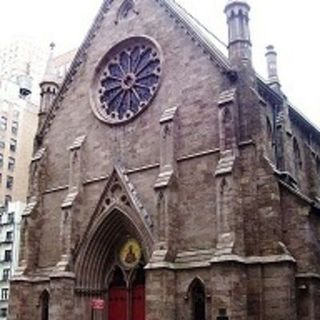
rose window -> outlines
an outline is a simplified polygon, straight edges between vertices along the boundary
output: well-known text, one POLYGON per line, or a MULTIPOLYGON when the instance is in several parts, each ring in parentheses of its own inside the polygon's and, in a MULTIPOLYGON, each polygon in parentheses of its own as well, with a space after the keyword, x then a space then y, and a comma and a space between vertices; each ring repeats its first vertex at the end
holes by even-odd
POLYGON ((122 123, 131 119, 146 108, 153 98, 158 88, 160 79, 161 67, 160 54, 153 42, 146 38, 130 38, 121 43, 111 50, 106 57, 106 61, 102 61, 103 66, 100 69, 99 76, 97 80, 98 91, 97 104, 97 109, 100 119, 111 124, 122 123))

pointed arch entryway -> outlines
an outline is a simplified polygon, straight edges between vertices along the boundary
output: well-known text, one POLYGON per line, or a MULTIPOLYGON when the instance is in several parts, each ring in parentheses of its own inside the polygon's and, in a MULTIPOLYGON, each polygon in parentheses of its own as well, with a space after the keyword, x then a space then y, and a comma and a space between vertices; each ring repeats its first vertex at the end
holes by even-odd
POLYGON ((193 320, 206 320, 206 290, 204 282, 199 278, 197 277, 193 279, 188 288, 188 293, 187 295, 190 300, 191 304, 191 313, 192 317, 190 318, 193 320))
POLYGON ((105 301, 104 310, 100 312, 98 319, 119 320, 145 320, 145 274, 144 267, 149 260, 153 247, 153 240, 150 227, 150 218, 141 204, 132 184, 119 168, 115 168, 109 179, 101 196, 83 239, 75 256, 76 290, 85 302, 86 306, 90 305, 90 301, 97 298, 105 301))
POLYGON ((145 320, 145 274, 144 267, 149 259, 151 251, 149 247, 150 243, 150 239, 145 239, 143 233, 127 213, 125 213, 118 208, 113 208, 110 213, 106 213, 103 219, 99 219, 95 226, 91 231, 88 238, 79 255, 76 264, 77 288, 89 297, 87 304, 94 298, 104 299, 105 303, 105 307, 103 311, 106 320, 145 320))
POLYGON ((50 295, 47 289, 45 289, 41 294, 39 300, 40 310, 40 314, 41 320, 48 320, 49 318, 49 309, 50 295))

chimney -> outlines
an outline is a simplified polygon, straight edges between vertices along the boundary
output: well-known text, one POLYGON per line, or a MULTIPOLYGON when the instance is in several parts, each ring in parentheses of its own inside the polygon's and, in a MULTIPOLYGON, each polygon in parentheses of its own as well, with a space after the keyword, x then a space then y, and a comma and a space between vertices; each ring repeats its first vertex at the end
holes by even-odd
POLYGON ((249 23, 249 17, 250 7, 245 0, 228 0, 227 4, 224 11, 227 17, 228 29, 228 43, 229 59, 232 65, 240 67, 241 66, 251 66, 252 61, 251 45, 249 23))
POLYGON ((270 87, 274 89, 279 91, 281 87, 278 75, 277 62, 277 54, 275 50, 273 45, 268 45, 266 48, 266 54, 265 54, 267 62, 268 80, 270 87))

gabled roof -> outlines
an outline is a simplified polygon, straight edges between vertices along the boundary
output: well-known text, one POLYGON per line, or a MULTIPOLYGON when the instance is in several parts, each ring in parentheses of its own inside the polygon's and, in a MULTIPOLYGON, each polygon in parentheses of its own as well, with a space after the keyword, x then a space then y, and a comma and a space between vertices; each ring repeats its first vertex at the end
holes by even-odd
MULTIPOLYGON (((208 54, 210 58, 222 71, 227 72, 234 71, 226 55, 221 51, 227 48, 203 26, 182 7, 175 0, 153 0, 161 6, 180 27, 186 30, 186 34, 199 46, 203 49, 204 54, 208 54)), ((100 28, 102 23, 114 0, 104 0, 97 15, 75 57, 58 93, 58 94, 50 109, 46 118, 38 132, 39 137, 44 136, 52 122, 58 109, 76 74, 80 66, 86 57, 86 53, 93 39, 100 28)), ((276 101, 282 102, 284 98, 282 95, 271 88, 264 79, 257 74, 258 88, 265 92, 276 101)), ((310 129, 314 134, 320 137, 320 131, 317 127, 313 125, 293 107, 289 104, 291 114, 298 117, 306 127, 310 129)))
MULTIPOLYGON (((153 0, 166 9, 165 11, 174 19, 176 23, 186 30, 187 35, 189 35, 192 41, 196 42, 199 46, 203 48, 204 53, 210 55, 210 59, 223 71, 231 71, 231 66, 228 60, 222 52, 218 48, 214 41, 213 37, 195 20, 179 5, 173 0, 153 0)), ((104 0, 89 30, 84 40, 76 54, 74 59, 57 95, 51 107, 43 124, 39 129, 38 136, 41 137, 45 135, 53 120, 57 111, 60 107, 62 101, 80 67, 86 56, 86 52, 91 45, 91 43, 97 32, 99 30, 107 12, 114 1, 112 0, 104 0)))

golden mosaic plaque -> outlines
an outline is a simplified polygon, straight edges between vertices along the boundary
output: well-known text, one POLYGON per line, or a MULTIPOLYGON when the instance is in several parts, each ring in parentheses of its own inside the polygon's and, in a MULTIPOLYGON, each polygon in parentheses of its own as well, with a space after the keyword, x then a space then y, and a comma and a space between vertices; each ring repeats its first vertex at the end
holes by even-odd
POLYGON ((141 258, 141 249, 139 244, 136 240, 132 239, 129 239, 122 247, 120 251, 120 260, 123 265, 127 268, 132 268, 136 266, 139 262, 141 258))

